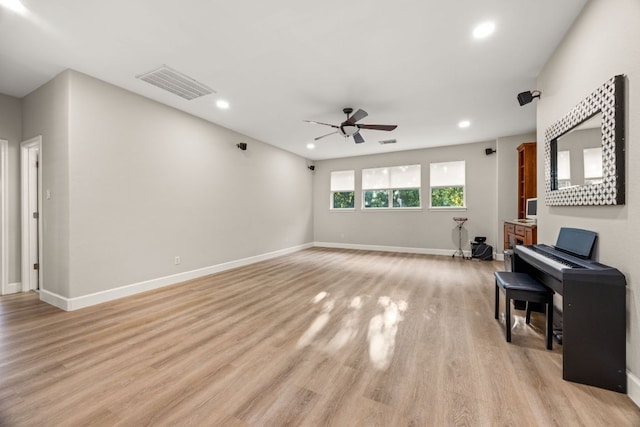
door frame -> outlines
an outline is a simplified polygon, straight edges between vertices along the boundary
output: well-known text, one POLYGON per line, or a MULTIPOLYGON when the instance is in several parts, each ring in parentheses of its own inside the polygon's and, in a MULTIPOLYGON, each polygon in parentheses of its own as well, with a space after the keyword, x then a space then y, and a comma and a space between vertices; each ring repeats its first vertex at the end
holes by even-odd
POLYGON ((22 246, 21 271, 22 291, 26 292, 37 289, 43 289, 43 283, 42 279, 43 275, 42 256, 43 243, 42 230, 42 161, 42 137, 38 136, 25 141, 20 144, 21 170, 21 222, 22 226, 21 231, 22 246), (38 274, 38 286, 31 283, 30 272, 33 267, 30 263, 30 256, 32 241, 31 236, 29 204, 29 197, 33 188, 29 184, 29 174, 30 170, 29 157, 29 152, 33 149, 38 149, 39 166, 37 170, 37 201, 39 208, 39 213, 37 223, 37 229, 38 261, 39 265, 38 274))
POLYGON ((7 291, 6 288, 8 284, 8 196, 8 140, 0 139, 0 267, 1 271, 0 278, 0 295, 5 295, 7 291))

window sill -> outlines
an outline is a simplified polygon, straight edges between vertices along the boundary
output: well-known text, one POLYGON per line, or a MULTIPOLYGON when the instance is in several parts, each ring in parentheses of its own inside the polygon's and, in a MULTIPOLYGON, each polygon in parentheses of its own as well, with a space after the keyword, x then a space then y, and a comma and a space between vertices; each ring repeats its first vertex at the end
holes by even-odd
POLYGON ((415 207, 417 208, 361 208, 362 213, 363 212, 384 212, 395 211, 399 212, 416 211, 421 211, 424 209, 420 207, 415 207))
POLYGON ((332 212, 354 212, 357 210, 354 208, 330 208, 329 211, 332 212))
POLYGON ((429 210, 432 211, 466 211, 467 209, 467 207, 430 207, 429 210))

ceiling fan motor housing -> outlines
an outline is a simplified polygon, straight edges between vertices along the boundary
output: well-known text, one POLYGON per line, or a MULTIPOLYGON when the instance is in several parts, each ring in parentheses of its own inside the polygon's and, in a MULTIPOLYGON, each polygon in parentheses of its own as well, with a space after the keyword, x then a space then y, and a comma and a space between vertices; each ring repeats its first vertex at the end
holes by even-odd
POLYGON ((353 135, 359 131, 359 128, 355 125, 347 124, 343 123, 340 127, 340 131, 343 136, 348 137, 353 135))

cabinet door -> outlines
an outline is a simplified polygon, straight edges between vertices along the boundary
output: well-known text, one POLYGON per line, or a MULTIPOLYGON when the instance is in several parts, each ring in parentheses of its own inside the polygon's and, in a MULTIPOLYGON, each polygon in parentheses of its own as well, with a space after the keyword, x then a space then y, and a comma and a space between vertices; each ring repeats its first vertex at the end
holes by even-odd
POLYGON ((523 244, 527 245, 531 245, 536 243, 534 238, 534 234, 532 229, 530 228, 525 228, 524 241, 525 243, 523 244))

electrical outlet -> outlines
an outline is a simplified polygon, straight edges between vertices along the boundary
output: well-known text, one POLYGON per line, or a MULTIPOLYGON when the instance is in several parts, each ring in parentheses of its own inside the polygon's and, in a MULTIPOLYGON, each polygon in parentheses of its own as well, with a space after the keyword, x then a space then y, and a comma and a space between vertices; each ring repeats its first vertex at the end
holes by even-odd
POLYGON ((175 256, 174 259, 174 265, 178 265, 182 263, 181 262, 180 256, 175 256))

